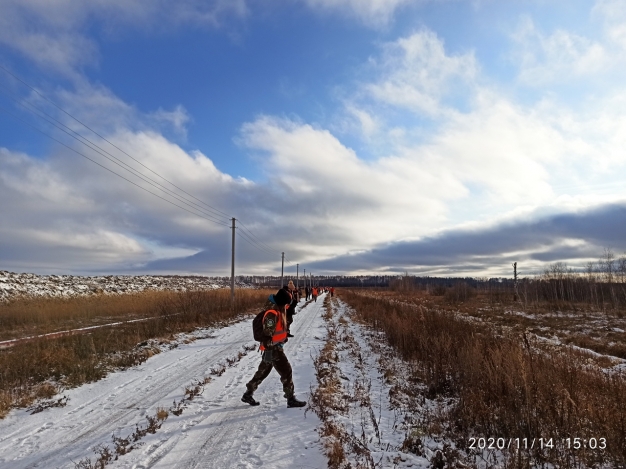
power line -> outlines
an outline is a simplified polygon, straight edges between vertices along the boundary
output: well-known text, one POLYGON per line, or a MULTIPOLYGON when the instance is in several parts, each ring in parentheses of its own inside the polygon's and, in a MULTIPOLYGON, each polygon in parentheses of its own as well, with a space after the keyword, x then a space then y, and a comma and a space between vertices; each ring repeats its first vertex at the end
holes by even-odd
POLYGON ((8 70, 4 66, 0 65, 0 69, 1 69, 18 81, 33 91, 38 95, 75 121, 118 150, 139 164, 176 188, 186 194, 213 210, 231 219, 231 216, 210 205, 198 198, 187 192, 139 161, 129 154, 115 145, 106 138, 66 111, 26 82, 8 70))
POLYGON ((274 253, 267 250, 262 247, 246 234, 244 232, 238 231, 238 235, 244 239, 250 244, 260 251, 262 251, 267 254, 274 255, 274 253))
MULTIPOLYGON (((110 169, 41 130, 34 125, 15 115, 1 106, 1 110, 47 137, 92 162, 152 195, 188 212, 199 217, 223 226, 230 227, 225 221, 218 218, 224 217, 230 220, 231 216, 208 204, 184 190, 144 164, 75 117, 41 93, 35 88, 0 64, 0 69, 24 85, 72 119, 122 153, 175 188, 197 201, 215 213, 209 213, 202 207, 168 188, 129 165, 98 145, 31 103, 26 104, 3 86, 4 90, 10 94, 13 100, 36 116, 44 120, 85 146, 130 173, 134 176, 172 197, 192 209, 192 211, 154 193, 129 179, 110 169), (43 113, 47 118, 37 112, 43 113), (195 212, 200 211, 202 215, 195 212)), ((237 233, 253 247, 270 254, 280 253, 268 246, 239 220, 242 230, 237 233)), ((287 260, 288 266, 293 266, 293 262, 287 260)))
MULTIPOLYGON (((83 136, 79 134, 61 122, 35 106, 29 105, 37 110, 30 109, 23 103, 12 97, 12 99, 38 117, 46 121, 61 131, 68 135, 95 152, 152 186, 166 193, 186 205, 200 211, 209 217, 218 220, 219 215, 207 212, 203 207, 177 194, 153 179, 145 175, 83 136), (41 112, 48 117, 44 117, 36 111, 41 112), (58 126, 64 126, 64 129, 58 126)), ((227 220, 219 220, 224 222, 227 220)))
POLYGON ((101 164, 78 151, 72 148, 68 145, 53 137, 17 116, 16 116, 0 105, 0 109, 16 119, 31 127, 35 130, 46 136, 65 147, 99 166, 145 191, 171 204, 188 212, 222 226, 231 227, 228 225, 201 215, 176 204, 173 202, 152 192, 127 178, 101 164))
POLYGON ((261 241, 258 237, 253 234, 250 229, 245 226, 240 220, 238 220, 240 224, 241 229, 244 231, 248 232, 252 238, 256 239, 260 245, 264 246, 267 250, 276 254, 280 256, 281 252, 274 249, 269 246, 265 243, 261 241))

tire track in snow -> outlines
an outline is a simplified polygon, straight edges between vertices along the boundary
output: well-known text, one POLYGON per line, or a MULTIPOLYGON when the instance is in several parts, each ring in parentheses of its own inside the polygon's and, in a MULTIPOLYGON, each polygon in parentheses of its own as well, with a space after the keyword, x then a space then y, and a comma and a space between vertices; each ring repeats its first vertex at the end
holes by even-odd
MULTIPOLYGON (((326 467, 327 463, 319 447, 316 429, 319 421, 313 413, 308 413, 305 419, 303 409, 287 409, 278 374, 273 372, 262 384, 255 395, 262 404, 256 408, 240 402, 240 398, 245 390, 245 383, 252 377, 258 366, 261 355, 253 353, 245 357, 235 366, 229 369, 206 388, 204 393, 196 399, 175 426, 168 425, 167 435, 161 435, 160 440, 144 450, 141 458, 132 455, 117 467, 140 469, 153 468, 225 468, 249 469, 264 466, 275 468, 326 467)), ((311 354, 319 343, 315 336, 321 337, 323 333, 321 315, 323 308, 323 296, 316 302, 311 303, 296 313, 292 329, 295 336, 285 346, 285 350, 294 370, 294 381, 297 394, 301 399, 308 395, 309 387, 314 377, 311 354)))
POLYGON ((218 337, 213 339, 201 339, 192 343, 157 355, 137 367, 121 372, 111 374, 102 380, 64 393, 70 396, 68 407, 61 409, 51 409, 35 416, 27 416, 24 411, 18 411, 0 422, 0 467, 9 462, 12 468, 63 467, 73 467, 72 460, 77 461, 85 457, 93 457, 92 448, 99 444, 111 444, 111 434, 121 431, 128 432, 138 423, 144 423, 149 409, 154 409, 158 406, 168 407, 174 398, 181 399, 183 387, 189 385, 191 381, 208 375, 211 369, 226 358, 238 354, 243 345, 251 343, 249 328, 240 324, 226 327, 218 331, 218 337), (82 402, 77 408, 71 409, 72 400, 82 402), (164 361, 163 365, 150 370, 152 364, 164 361))

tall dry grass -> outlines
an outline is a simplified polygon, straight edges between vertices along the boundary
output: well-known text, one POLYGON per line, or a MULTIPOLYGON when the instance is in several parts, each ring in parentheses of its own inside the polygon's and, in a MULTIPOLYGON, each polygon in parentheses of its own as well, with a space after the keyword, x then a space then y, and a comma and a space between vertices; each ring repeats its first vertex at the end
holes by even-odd
POLYGON ((502 438, 553 439, 553 448, 538 448, 539 444, 532 450, 507 453, 507 467, 529 467, 549 463, 562 467, 589 467, 600 464, 626 465, 626 377, 622 374, 608 373, 586 363, 580 355, 568 350, 543 350, 524 335, 496 335, 486 324, 473 324, 459 319, 452 313, 426 308, 417 308, 386 300, 367 297, 354 291, 341 290, 340 297, 355 309, 358 315, 377 330, 384 331, 388 341, 407 360, 413 363, 416 377, 427 386, 427 397, 447 396, 457 398, 447 415, 450 435, 460 448, 467 448, 469 437, 502 438), (605 451, 585 449, 576 450, 567 448, 566 438, 607 438, 605 451))
POLYGON ((122 295, 95 295, 87 297, 61 298, 32 298, 16 299, 7 303, 0 303, 0 340, 5 340, 100 324, 116 321, 133 319, 153 316, 158 313, 158 306, 176 296, 176 292, 158 291, 122 295))
POLYGON ((0 309, 2 328, 7 328, 14 336, 20 329, 25 336, 34 331, 41 333, 66 328, 70 325, 84 326, 88 318, 90 324, 141 318, 149 320, 93 329, 87 333, 53 338, 40 338, 21 343, 0 352, 0 418, 13 407, 27 407, 36 399, 50 397, 63 388, 72 387, 100 379, 113 369, 139 364, 159 350, 147 346, 150 339, 169 341, 175 333, 189 332, 196 328, 223 324, 243 313, 261 308, 268 296, 266 290, 241 290, 237 292, 235 304, 231 308, 230 291, 225 290, 151 293, 95 299, 78 298, 66 300, 35 300, 22 303, 15 302, 0 309))

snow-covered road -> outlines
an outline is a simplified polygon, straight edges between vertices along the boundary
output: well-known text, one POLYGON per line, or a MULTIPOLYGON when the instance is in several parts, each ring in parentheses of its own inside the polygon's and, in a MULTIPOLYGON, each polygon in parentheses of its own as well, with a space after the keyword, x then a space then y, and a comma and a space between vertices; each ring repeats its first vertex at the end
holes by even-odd
MULTIPOLYGON (((99 445, 112 447, 112 435, 125 438, 132 434, 137 425, 145 426, 147 416, 154 416, 158 408, 169 408, 184 398, 184 388, 209 376, 213 377, 202 393, 190 402, 180 416, 170 415, 159 430, 142 438, 138 447, 108 464, 112 468, 251 468, 264 466, 274 468, 323 468, 327 466, 316 429, 320 422, 316 415, 303 409, 288 409, 282 394, 282 386, 276 372, 270 375, 254 395, 262 404, 252 408, 240 401, 246 383, 253 375, 260 360, 260 354, 251 351, 219 376, 212 375, 211 370, 225 364, 227 359, 237 357, 245 346, 252 346, 251 317, 244 321, 222 328, 203 332, 211 336, 182 345, 154 356, 138 367, 109 375, 104 379, 64 393, 69 399, 66 407, 48 409, 32 416, 25 410, 12 411, 0 424, 0 468, 74 468, 78 462, 88 457, 95 461, 93 449, 99 445)), ((315 381, 312 358, 321 346, 325 331, 321 317, 323 296, 298 311, 291 329, 295 336, 284 347, 293 368, 296 396, 306 400, 315 381)))

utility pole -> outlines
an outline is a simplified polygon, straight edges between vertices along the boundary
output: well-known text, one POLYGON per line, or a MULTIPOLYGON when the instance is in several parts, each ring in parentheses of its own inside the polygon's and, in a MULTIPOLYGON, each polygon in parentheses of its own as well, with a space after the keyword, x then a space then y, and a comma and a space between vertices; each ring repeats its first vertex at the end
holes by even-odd
POLYGON ((297 275, 296 290, 299 290, 299 264, 297 264, 297 275))
POLYGON ((236 227, 235 225, 236 219, 232 217, 232 246, 231 269, 231 303, 234 307, 235 291, 235 231, 236 227))
POLYGON ((278 288, 282 288, 284 285, 284 279, 283 281, 284 273, 284 252, 282 252, 281 271, 281 276, 280 287, 278 288))
POLYGON ((517 301, 518 299, 518 286, 517 267, 517 262, 515 262, 513 263, 514 273, 514 301, 517 301))

